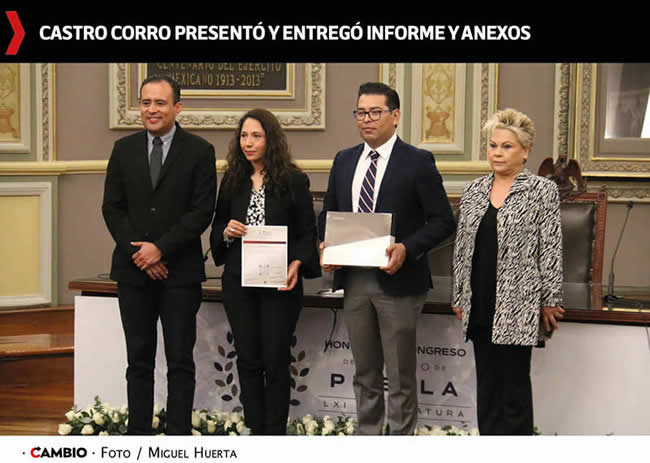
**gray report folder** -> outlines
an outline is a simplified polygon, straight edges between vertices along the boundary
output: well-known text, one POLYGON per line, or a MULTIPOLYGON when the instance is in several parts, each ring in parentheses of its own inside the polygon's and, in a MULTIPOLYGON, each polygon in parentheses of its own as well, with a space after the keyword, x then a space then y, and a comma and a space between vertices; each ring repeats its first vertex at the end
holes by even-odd
POLYGON ((325 247, 323 254, 323 263, 327 265, 359 266, 368 267, 383 267, 389 262, 386 253, 387 247, 394 242, 394 238, 391 234, 392 220, 392 213, 360 213, 328 211, 326 218, 325 247))

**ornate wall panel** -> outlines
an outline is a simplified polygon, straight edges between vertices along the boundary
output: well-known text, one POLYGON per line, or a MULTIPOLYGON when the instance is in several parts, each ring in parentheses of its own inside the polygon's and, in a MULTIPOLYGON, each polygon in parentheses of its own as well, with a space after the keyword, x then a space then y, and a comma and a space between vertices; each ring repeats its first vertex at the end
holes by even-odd
POLYGON ((2 216, 3 226, 0 234, 4 247, 1 253, 3 262, 11 264, 2 266, 0 277, 5 283, 0 289, 0 307, 17 307, 49 304, 53 302, 53 184, 49 182, 0 182, 0 210, 5 210, 2 216))
POLYGON ((579 162, 583 175, 587 178, 590 189, 594 190, 607 185, 610 201, 622 201, 633 200, 650 202, 650 141, 642 139, 619 138, 614 139, 605 135, 605 126, 604 122, 606 103, 605 81, 606 77, 604 65, 589 63, 556 65, 555 113, 554 128, 554 156, 565 153, 579 162))
POLYGON ((398 135, 410 143, 432 151, 436 156, 436 163, 442 174, 479 176, 490 172, 486 157, 487 140, 481 129, 486 120, 496 109, 498 81, 498 65, 486 63, 476 64, 437 63, 405 64, 387 63, 380 66, 380 79, 398 91, 402 101, 402 117, 398 135))
POLYGON ((32 101, 32 96, 30 91, 31 75, 31 68, 30 64, 6 63, 0 63, 0 153, 29 153, 31 149, 31 134, 30 113, 32 101))

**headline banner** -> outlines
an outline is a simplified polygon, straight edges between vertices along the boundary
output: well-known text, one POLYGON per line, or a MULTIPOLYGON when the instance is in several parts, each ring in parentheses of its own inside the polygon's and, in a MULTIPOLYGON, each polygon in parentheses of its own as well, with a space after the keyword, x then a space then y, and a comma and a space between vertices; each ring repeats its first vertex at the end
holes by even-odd
POLYGON ((217 15, 212 21, 200 13, 193 15, 170 15, 166 12, 142 14, 101 11, 101 15, 90 18, 86 12, 33 9, 4 10, 4 37, 0 31, 0 48, 6 61, 54 62, 193 61, 213 61, 344 62, 478 62, 604 61, 623 61, 644 59, 640 48, 629 45, 645 41, 643 15, 635 15, 626 10, 609 9, 606 15, 594 15, 587 21, 567 13, 505 14, 500 11, 453 14, 390 14, 369 16, 319 13, 310 15, 217 15))

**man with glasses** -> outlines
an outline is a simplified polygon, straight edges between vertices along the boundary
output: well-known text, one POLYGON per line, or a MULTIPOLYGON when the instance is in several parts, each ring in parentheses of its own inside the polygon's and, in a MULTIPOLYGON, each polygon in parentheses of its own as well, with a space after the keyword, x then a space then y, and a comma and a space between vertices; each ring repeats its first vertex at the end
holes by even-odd
POLYGON ((116 244, 112 259, 111 278, 117 282, 120 313, 126 341, 128 367, 126 372, 129 415, 128 434, 152 434, 154 378, 158 318, 162 324, 167 364, 167 434, 190 434, 195 381, 193 350, 196 338, 196 315, 201 302, 201 282, 206 279, 200 235, 211 222, 216 198, 215 148, 204 139, 185 131, 175 121, 182 108, 179 85, 167 76, 153 76, 144 80, 140 88, 139 110, 145 130, 119 139, 115 144, 108 164, 102 210, 106 224, 116 244))
POLYGON ((395 133, 400 117, 399 95, 384 83, 365 83, 359 88, 357 106, 353 113, 364 143, 336 154, 330 174, 323 210, 319 218, 320 239, 324 240, 326 211, 392 213, 395 242, 387 248, 388 264, 380 269, 323 265, 324 271, 335 271, 333 290, 344 288, 344 317, 355 365, 354 386, 360 434, 381 434, 385 417, 391 434, 413 434, 417 420, 416 349, 416 323, 431 283, 426 253, 454 232, 455 221, 432 154, 403 142, 395 133), (384 364, 388 381, 388 405, 384 403, 384 364))

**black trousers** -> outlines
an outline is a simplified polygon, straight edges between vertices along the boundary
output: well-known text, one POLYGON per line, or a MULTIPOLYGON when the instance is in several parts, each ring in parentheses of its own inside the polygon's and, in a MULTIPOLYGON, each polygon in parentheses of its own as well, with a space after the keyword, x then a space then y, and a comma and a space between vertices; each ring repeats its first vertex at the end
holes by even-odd
POLYGON ((475 358, 477 382, 477 407, 479 431, 481 435, 533 435, 533 410, 530 371, 532 346, 498 345, 492 344, 489 332, 472 337, 475 358))
POLYGON ((254 435, 282 435, 286 433, 290 396, 290 349, 293 335, 302 305, 303 290, 301 280, 291 292, 282 292, 272 288, 241 288, 241 276, 224 275, 222 280, 225 310, 233 333, 237 358, 237 365, 245 423, 254 435))
POLYGON ((167 427, 166 434, 191 434, 191 416, 195 386, 195 370, 193 351, 196 339, 196 316, 201 303, 201 285, 197 284, 189 287, 168 287, 164 281, 151 280, 143 287, 118 283, 118 293, 121 318, 126 340, 128 366, 126 374, 129 415, 128 434, 147 435, 152 433, 154 382, 154 374, 157 340, 157 322, 160 317, 162 325, 167 366, 168 393, 167 398, 167 427))

